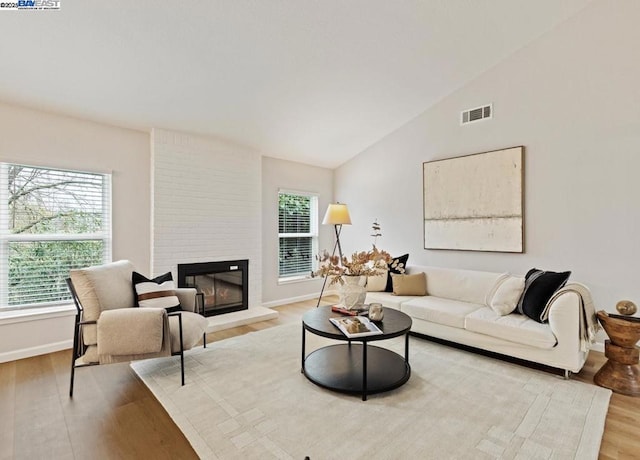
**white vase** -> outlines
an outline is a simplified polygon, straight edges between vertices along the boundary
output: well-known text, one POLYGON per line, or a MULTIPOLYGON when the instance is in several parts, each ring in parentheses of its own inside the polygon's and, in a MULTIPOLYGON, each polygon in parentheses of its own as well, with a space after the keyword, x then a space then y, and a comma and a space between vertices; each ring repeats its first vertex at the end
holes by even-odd
POLYGON ((366 277, 362 276, 344 276, 343 278, 345 282, 341 287, 340 292, 340 304, 349 309, 353 309, 364 304, 366 297, 366 290, 364 286, 366 282, 366 277))

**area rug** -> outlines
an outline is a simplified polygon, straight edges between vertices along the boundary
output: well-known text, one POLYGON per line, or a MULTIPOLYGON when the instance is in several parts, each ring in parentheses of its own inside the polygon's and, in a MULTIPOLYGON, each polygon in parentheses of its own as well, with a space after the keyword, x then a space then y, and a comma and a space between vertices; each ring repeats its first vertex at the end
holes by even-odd
MULTIPOLYGON (((210 459, 321 459, 591 459, 597 458, 610 396, 609 390, 449 347, 412 337, 410 341, 411 378, 404 386, 389 392, 371 396, 367 400, 326 390, 314 385, 301 374, 301 325, 286 325, 213 343, 205 349, 190 350, 186 355, 186 386, 180 386, 178 358, 132 362, 132 367, 167 411, 201 458, 210 459)), ((331 341, 307 333, 307 352, 331 341)), ((401 338, 377 343, 403 354, 404 342, 401 338)))

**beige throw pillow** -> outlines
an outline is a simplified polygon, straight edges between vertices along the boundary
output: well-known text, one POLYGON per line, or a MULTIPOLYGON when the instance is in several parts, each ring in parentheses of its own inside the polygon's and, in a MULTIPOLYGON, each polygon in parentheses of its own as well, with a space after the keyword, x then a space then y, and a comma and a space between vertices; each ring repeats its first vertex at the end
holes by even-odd
POLYGON ((422 296, 427 295, 426 282, 426 276, 424 272, 409 275, 405 274, 392 274, 393 294, 401 296, 422 296))
POLYGON ((379 275, 372 276, 368 276, 367 279, 366 290, 369 292, 380 292, 385 291, 387 280, 388 275, 388 271, 385 270, 383 274, 379 275))
POLYGON ((508 315, 516 309, 518 301, 524 290, 526 279, 512 276, 508 276, 498 287, 490 302, 489 307, 497 314, 501 316, 508 315))

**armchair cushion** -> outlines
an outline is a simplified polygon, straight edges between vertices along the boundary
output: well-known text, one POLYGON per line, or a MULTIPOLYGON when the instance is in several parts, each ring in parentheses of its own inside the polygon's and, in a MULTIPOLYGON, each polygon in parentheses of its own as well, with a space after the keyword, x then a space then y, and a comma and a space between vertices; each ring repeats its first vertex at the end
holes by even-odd
MULTIPOLYGON (((131 286, 131 274, 133 270, 133 264, 126 260, 123 260, 102 265, 80 269, 71 270, 70 275, 76 290, 79 299, 84 309, 84 321, 97 321, 102 311, 121 308, 128 308, 134 306, 134 298, 131 286)), ((97 343, 97 330, 95 325, 87 325, 83 330, 83 340, 86 345, 92 345, 97 343)))
POLYGON ((132 281, 136 296, 135 301, 139 307, 144 307, 163 308, 170 312, 182 310, 179 301, 175 291, 175 285, 170 271, 151 279, 133 270, 132 277, 132 281))

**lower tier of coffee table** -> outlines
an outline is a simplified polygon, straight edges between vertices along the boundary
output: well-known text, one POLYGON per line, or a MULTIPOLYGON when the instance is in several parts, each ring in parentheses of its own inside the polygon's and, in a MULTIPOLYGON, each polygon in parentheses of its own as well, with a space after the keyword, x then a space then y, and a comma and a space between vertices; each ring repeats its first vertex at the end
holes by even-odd
POLYGON ((303 371, 306 377, 314 383, 322 387, 336 391, 353 394, 360 394, 365 400, 367 395, 388 391, 399 387, 409 379, 411 371, 409 363, 400 355, 390 350, 366 344, 366 383, 363 362, 363 344, 356 343, 327 346, 314 351, 305 358, 303 366, 303 371))

